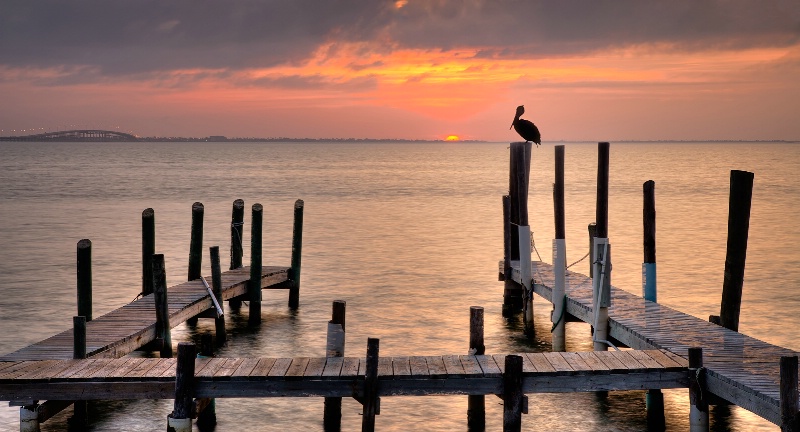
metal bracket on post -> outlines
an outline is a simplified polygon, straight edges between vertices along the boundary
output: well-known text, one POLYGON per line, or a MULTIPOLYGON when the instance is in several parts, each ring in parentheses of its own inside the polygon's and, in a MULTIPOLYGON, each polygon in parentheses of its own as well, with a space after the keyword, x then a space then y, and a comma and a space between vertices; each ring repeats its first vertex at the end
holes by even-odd
POLYGON ((611 303, 610 282, 611 263, 610 260, 610 246, 608 238, 601 238, 595 237, 594 241, 595 259, 593 272, 595 276, 593 279, 593 304, 595 311, 595 316, 598 307, 610 307, 611 303))

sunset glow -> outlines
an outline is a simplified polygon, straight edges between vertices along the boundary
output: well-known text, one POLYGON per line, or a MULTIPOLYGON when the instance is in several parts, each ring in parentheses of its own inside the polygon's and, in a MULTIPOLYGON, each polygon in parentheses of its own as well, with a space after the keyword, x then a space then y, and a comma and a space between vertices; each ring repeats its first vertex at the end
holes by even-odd
MULTIPOLYGON (((162 61, 142 70, 113 70, 118 64, 80 60, 80 56, 59 61, 0 61, 0 88, 7 102, 1 109, 2 129, 52 128, 59 124, 88 122, 122 124, 142 134, 269 136, 436 138, 438 129, 453 128, 478 139, 507 140, 514 135, 502 126, 509 123, 515 106, 524 104, 546 139, 652 138, 696 139, 711 138, 800 138, 800 128, 791 113, 800 110, 800 83, 793 77, 800 75, 800 44, 787 37, 771 39, 774 29, 750 39, 743 33, 707 41, 682 42, 680 33, 667 37, 638 36, 637 42, 615 41, 615 33, 608 33, 609 43, 597 46, 594 37, 580 43, 542 35, 507 40, 501 33, 479 39, 456 25, 494 26, 472 6, 451 6, 461 14, 447 21, 442 17, 451 11, 443 6, 413 1, 396 1, 378 17, 387 23, 361 34, 336 25, 318 41, 310 40, 299 49, 290 49, 296 38, 274 43, 268 37, 247 52, 246 45, 232 45, 236 56, 221 62, 218 56, 230 56, 231 49, 209 58, 187 48, 166 51, 162 61), (541 45, 540 38, 555 38, 550 45, 541 45)), ((154 37, 188 31, 185 16, 154 20, 154 37)), ((494 6, 490 7, 498 22, 514 22, 518 17, 494 6)), ((130 68, 143 68, 141 60, 130 68)), ((743 23, 751 18, 742 12, 743 23)))
POLYGON ((455 135, 450 135, 445 138, 445 141, 458 141, 460 140, 459 136, 455 135))

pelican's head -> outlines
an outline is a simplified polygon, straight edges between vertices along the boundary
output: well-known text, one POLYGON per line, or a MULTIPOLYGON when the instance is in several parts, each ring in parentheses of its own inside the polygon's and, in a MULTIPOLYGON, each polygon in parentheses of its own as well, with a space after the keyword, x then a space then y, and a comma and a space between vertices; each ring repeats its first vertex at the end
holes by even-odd
MULTIPOLYGON (((524 115, 524 107, 525 106, 521 105, 516 108, 516 112, 514 121, 516 121, 523 113, 524 115)), ((513 121, 512 124, 509 129, 511 129, 512 126, 513 128, 513 121)))

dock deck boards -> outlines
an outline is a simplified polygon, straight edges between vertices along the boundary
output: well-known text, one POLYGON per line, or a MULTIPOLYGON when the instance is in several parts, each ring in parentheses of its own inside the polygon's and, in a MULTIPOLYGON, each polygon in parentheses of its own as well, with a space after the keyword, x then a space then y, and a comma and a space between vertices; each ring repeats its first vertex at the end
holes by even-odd
MULTIPOLYGON (((121 357, 150 342, 155 339, 155 307, 153 295, 149 294, 99 317, 87 322, 87 356, 116 358, 121 357)), ((200 279, 179 284, 168 288, 169 316, 170 326, 174 327, 191 318, 213 307, 208 292, 200 279)), ((51 337, 13 352, 0 356, 0 361, 72 359, 73 355, 73 332, 71 328, 51 337)), ((222 273, 223 299, 227 300, 245 294, 249 277, 249 266, 222 273)), ((264 266, 262 270, 262 288, 272 287, 288 280, 288 267, 264 266)))
MULTIPOLYGON (((0 400, 160 399, 174 398, 176 360, 155 358, 95 358, 83 360, 61 360, 0 362, 0 400)), ((352 396, 360 391, 363 384, 365 359, 356 357, 336 358, 299 358, 199 358, 195 361, 196 397, 352 396)), ((642 351, 637 354, 642 360, 633 369, 627 365, 634 358, 624 351, 603 353, 532 353, 520 354, 523 358, 523 388, 527 393, 646 389, 652 386, 659 388, 686 388, 690 373, 687 361, 677 358, 666 366, 657 361, 667 355, 667 351, 642 351), (623 360, 611 363, 602 361, 610 358, 623 360)), ((381 395, 483 394, 499 394, 502 390, 502 376, 505 354, 485 355, 405 356, 379 358, 378 375, 381 395)))
MULTIPOLYGON (((679 359, 675 355, 685 358, 690 347, 702 347, 708 390, 717 395, 760 416, 773 423, 780 425, 779 374, 779 357, 799 355, 794 351, 780 347, 728 329, 657 303, 645 300, 639 296, 612 286, 612 302, 609 311, 609 333, 611 337, 634 349, 641 350, 660 349, 667 358, 652 359, 659 363, 679 359)), ((583 274, 567 271, 566 285, 567 303, 566 312, 585 322, 592 322, 592 279, 583 274)), ((534 282, 534 292, 551 302, 554 283, 553 267, 549 264, 535 261, 531 263, 534 282)), ((512 279, 520 282, 519 261, 512 261, 512 279)), ((503 265, 502 260, 499 267, 502 274, 503 265)))

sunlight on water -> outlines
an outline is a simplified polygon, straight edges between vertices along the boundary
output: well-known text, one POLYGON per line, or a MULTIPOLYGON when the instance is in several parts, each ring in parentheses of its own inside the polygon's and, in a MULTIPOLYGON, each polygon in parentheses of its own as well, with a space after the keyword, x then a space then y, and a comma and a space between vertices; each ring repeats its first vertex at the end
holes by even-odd
MULTIPOLYGON (((226 270, 231 204, 237 198, 245 199, 245 245, 249 244, 250 206, 257 201, 264 205, 264 263, 289 265, 293 201, 298 198, 306 200, 300 308, 295 314, 286 308, 286 291, 265 291, 262 327, 248 330, 245 307, 241 315, 225 310, 232 340, 219 356, 323 356, 332 299, 347 300, 347 354, 364 355, 367 337, 381 337, 381 355, 463 354, 467 352, 469 305, 485 306, 487 352, 549 351, 549 303, 536 301, 537 340, 524 339, 519 320, 501 318, 503 284, 497 281, 497 263, 502 257, 502 195, 508 190, 508 144, 346 144, 162 143, 88 144, 1 143, 0 205, 0 284, 4 293, 0 301, 0 352, 7 353, 68 328, 75 310, 75 243, 83 237, 93 241, 94 313, 96 317, 132 300, 141 291, 140 234, 142 209, 155 208, 157 252, 165 254, 169 286, 186 280, 192 202, 205 203, 204 245, 219 245, 226 270)), ((800 146, 783 144, 612 144, 609 237, 614 247, 613 284, 636 294, 641 291, 642 182, 656 180, 659 302, 704 319, 718 313, 725 256, 729 171, 735 169, 755 171, 755 186, 740 330, 750 335, 783 346, 800 349, 794 333, 800 323, 798 282, 800 225, 793 222, 799 211, 800 146)), ((531 412, 522 422, 542 430, 640 430, 645 428, 643 392, 619 392, 602 399, 592 394, 531 395, 531 412)), ((252 419, 252 430, 322 430, 322 398, 304 399, 217 400, 218 430, 232 430, 241 418, 252 419)), ((569 264, 583 256, 588 246, 587 224, 594 220, 597 145, 566 144, 566 215, 569 264)), ((466 430, 466 397, 383 398, 378 424, 381 430, 466 430)), ((98 402, 92 412, 92 431, 136 431, 163 430, 172 401, 98 402)), ((551 262, 553 149, 547 144, 533 151, 529 219, 543 260, 551 262)), ((715 430, 774 430, 774 426, 739 408, 711 412, 715 430)), ((675 430, 688 429, 688 399, 685 390, 665 391, 668 423, 675 430)), ((571 322, 567 327, 567 347, 574 351, 592 349, 588 326, 571 322)), ((213 329, 213 321, 201 320, 196 329, 181 325, 173 331, 173 341, 194 340, 213 329)), ((501 429, 502 409, 499 399, 487 397, 487 430, 501 429)), ((346 431, 360 426, 360 404, 345 399, 343 413, 346 431)), ((0 423, 5 431, 18 428, 17 408, 1 408, 0 423)), ((45 424, 44 430, 63 430, 68 412, 45 424)), ((203 274, 210 274, 206 247, 203 274)), ((587 273, 586 260, 573 268, 587 273)))

